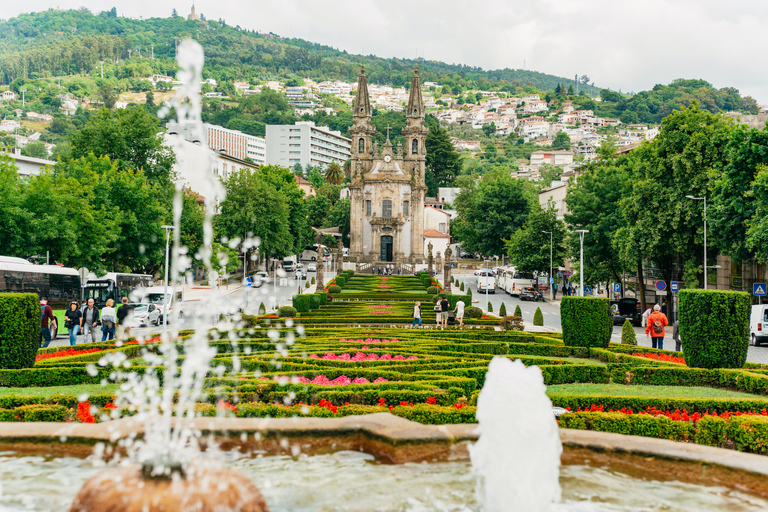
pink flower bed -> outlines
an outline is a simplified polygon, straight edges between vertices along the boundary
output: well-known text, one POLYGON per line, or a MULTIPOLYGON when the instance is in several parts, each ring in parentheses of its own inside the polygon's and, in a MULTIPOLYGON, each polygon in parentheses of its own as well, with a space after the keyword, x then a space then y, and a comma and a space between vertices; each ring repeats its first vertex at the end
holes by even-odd
MULTIPOLYGON (((296 382, 307 384, 339 386, 353 384, 368 384, 372 383, 368 379, 359 377, 354 379, 351 379, 344 375, 338 377, 330 381, 325 375, 320 375, 311 380, 309 378, 301 376, 295 378, 296 382)), ((373 383, 385 383, 389 380, 380 377, 374 380, 373 383)), ((288 377, 280 377, 274 376, 273 381, 280 381, 281 379, 285 379, 288 377)))
POLYGON ((322 357, 314 354, 307 356, 312 359, 333 360, 356 361, 388 361, 393 360, 397 361, 412 360, 417 360, 418 356, 411 356, 407 357, 400 355, 393 356, 390 354, 385 354, 381 356, 372 353, 368 354, 362 352, 358 352, 353 356, 348 353, 338 355, 327 351, 322 357))
POLYGON ((369 338, 363 339, 348 339, 342 338, 338 340, 343 343, 387 343, 392 342, 397 343, 399 340, 395 338, 391 339, 373 339, 369 338))

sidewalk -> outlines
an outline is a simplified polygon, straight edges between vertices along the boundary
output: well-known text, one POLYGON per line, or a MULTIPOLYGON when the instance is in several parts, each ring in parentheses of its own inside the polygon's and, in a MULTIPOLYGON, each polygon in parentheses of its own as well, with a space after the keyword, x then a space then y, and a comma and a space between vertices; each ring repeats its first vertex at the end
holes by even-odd
MULTIPOLYGON (((184 301, 189 302, 198 301, 208 294, 212 288, 211 286, 192 285, 192 286, 183 286, 184 301)), ((226 296, 241 291, 245 288, 242 283, 238 282, 239 283, 233 283, 219 287, 219 292, 221 296, 226 296)))

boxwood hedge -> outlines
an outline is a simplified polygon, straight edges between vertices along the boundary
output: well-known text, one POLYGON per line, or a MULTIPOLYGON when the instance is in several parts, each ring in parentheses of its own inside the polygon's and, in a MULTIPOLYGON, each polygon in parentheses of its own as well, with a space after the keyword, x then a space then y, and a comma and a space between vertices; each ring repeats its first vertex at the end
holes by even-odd
POLYGON ((609 345, 613 324, 613 318, 609 300, 605 298, 591 297, 577 297, 567 296, 562 299, 560 309, 564 343, 569 346, 598 347, 605 347, 609 345))
POLYGON ((40 307, 37 294, 2 293, 0 297, 0 368, 8 369, 31 368, 34 364, 40 337, 40 307))

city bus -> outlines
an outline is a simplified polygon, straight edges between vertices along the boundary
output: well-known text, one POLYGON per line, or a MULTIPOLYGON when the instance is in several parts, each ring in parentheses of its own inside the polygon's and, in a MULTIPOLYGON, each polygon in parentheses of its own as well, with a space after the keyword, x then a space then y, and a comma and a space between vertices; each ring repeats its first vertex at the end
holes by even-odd
POLYGON ((129 297, 130 302, 135 302, 134 298, 131 298, 131 293, 140 288, 146 288, 153 285, 152 275, 140 274, 117 273, 111 272, 98 279, 88 280, 83 286, 83 302, 87 302, 88 299, 94 299, 95 305, 100 308, 105 307, 107 299, 112 298, 117 306, 120 304, 123 297, 129 297))
POLYGON ((81 294, 80 275, 76 269, 55 265, 35 265, 21 258, 0 256, 0 293, 32 293, 37 294, 39 298, 46 297, 57 319, 57 328, 52 331, 52 339, 56 338, 59 330, 64 331, 64 314, 70 302, 79 300, 81 294))

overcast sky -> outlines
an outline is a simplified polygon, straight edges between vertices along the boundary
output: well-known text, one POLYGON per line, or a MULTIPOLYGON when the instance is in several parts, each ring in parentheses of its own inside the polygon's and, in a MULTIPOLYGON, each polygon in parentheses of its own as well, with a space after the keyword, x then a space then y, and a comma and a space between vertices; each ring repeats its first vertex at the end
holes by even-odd
MULTIPOLYGON (((508 67, 529 69, 566 77, 587 74, 595 84, 626 92, 643 90, 679 78, 703 78, 717 87, 734 86, 744 95, 751 95, 761 104, 768 102, 768 68, 764 61, 768 44, 768 3, 764 0, 646 0, 631 2, 619 0, 488 0, 482 1, 426 0, 274 0, 268 1, 196 0, 197 11, 212 19, 224 19, 228 24, 322 43, 356 54, 373 54, 383 57, 419 57, 492 69, 508 67)), ((165 0, 134 0, 125 3, 108 0, 28 0, 21 2, 6 1, 0 14, 5 19, 21 13, 53 7, 74 8, 85 6, 97 13, 117 5, 119 14, 132 17, 168 17, 174 7, 181 15, 188 15, 192 2, 182 3, 165 0)))

